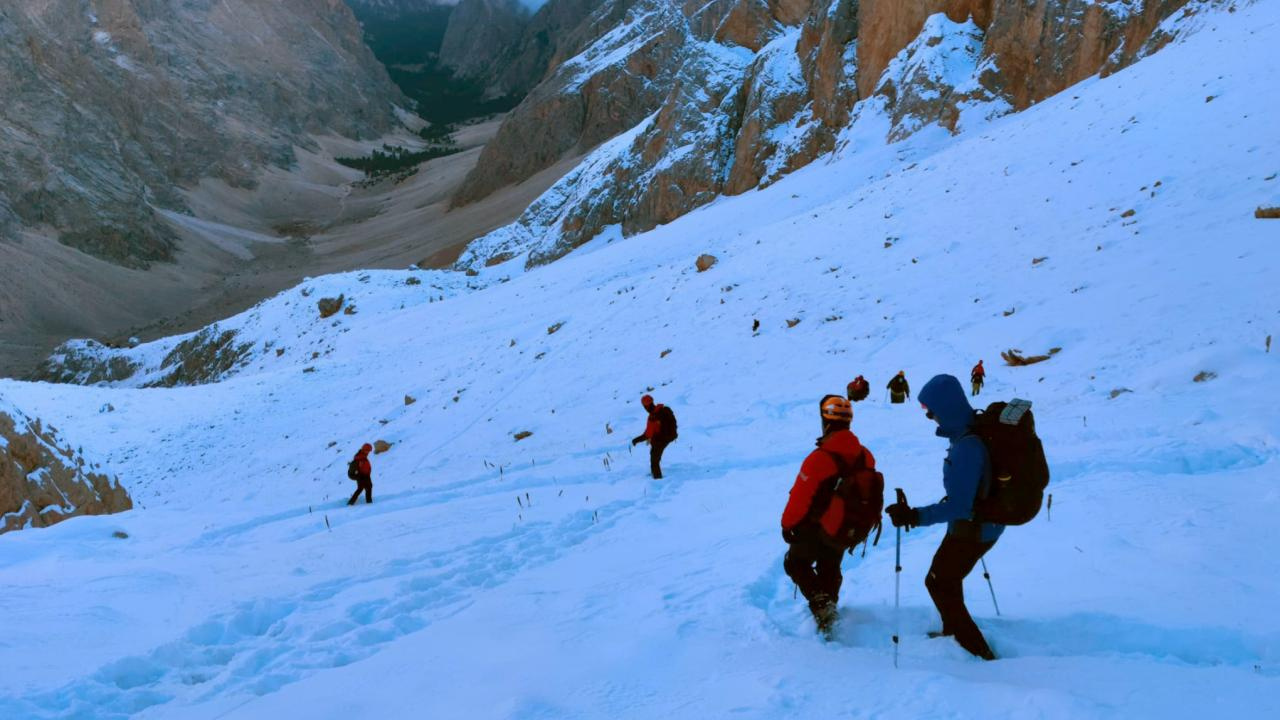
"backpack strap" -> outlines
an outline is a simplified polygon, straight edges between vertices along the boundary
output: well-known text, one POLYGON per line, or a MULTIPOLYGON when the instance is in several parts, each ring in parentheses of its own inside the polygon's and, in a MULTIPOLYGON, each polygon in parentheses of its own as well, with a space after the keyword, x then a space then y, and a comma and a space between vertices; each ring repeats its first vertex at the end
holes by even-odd
POLYGON ((860 453, 858 461, 855 466, 851 467, 840 455, 824 448, 818 448, 819 451, 830 457, 837 468, 837 482, 833 489, 838 489, 840 484, 846 478, 851 477, 853 473, 861 470, 866 469, 865 452, 860 453))

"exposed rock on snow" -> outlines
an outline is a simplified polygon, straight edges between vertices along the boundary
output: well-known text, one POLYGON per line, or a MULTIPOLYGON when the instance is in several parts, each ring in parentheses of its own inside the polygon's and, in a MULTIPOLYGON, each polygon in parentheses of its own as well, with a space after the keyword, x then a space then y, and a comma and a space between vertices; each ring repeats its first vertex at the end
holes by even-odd
POLYGON ((343 307, 345 300, 345 295, 340 295, 335 298, 322 298, 316 302, 321 319, 326 319, 338 313, 343 307))
POLYGON ((249 344, 238 341, 236 331, 207 328, 178 343, 166 356, 161 365, 162 378, 147 384, 151 387, 170 387, 200 384, 213 381, 225 375, 244 361, 253 347, 249 344))
POLYGON ((130 509, 133 505, 128 493, 116 479, 86 470, 84 459, 68 447, 52 428, 46 428, 37 420, 32 420, 6 403, 0 402, 0 533, 32 527, 46 527, 74 516, 108 514, 130 509))
POLYGON ((109 348, 93 340, 72 340, 62 345, 36 369, 31 379, 47 382, 95 385, 123 382, 133 377, 140 368, 138 363, 125 356, 111 353, 109 348))

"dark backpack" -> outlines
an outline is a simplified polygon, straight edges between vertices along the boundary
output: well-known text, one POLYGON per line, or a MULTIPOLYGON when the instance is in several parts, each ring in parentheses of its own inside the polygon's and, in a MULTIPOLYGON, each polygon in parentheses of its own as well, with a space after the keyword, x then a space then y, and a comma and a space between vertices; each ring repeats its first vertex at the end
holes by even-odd
POLYGON ((660 438, 670 442, 675 441, 678 437, 676 417, 670 407, 663 405, 658 412, 659 419, 661 423, 660 434, 660 438))
POLYGON ((1031 521, 1039 512, 1049 480, 1049 470, 1041 442, 1037 435, 1030 401, 1015 399, 1009 402, 994 402, 976 416, 970 431, 984 442, 990 458, 991 482, 985 497, 978 498, 974 505, 974 520, 1009 525, 1021 525, 1031 521))
MULTIPOLYGON (((823 450, 837 466, 837 474, 823 483, 824 487, 814 501, 814 510, 822 508, 821 512, 814 512, 824 541, 829 545, 844 549, 853 547, 866 540, 872 529, 879 529, 884 502, 884 478, 880 472, 865 467, 865 455, 861 455, 857 463, 851 467, 837 454, 823 450)), ((874 542, 878 544, 879 532, 874 542)))
POLYGON ((353 458, 349 463, 347 470, 347 475, 350 480, 357 480, 361 477, 360 464, 359 459, 353 458))

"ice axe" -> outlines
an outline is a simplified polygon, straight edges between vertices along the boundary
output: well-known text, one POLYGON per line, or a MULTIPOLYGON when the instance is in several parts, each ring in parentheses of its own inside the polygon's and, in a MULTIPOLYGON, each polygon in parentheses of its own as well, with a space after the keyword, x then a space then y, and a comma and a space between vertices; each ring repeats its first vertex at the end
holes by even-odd
MULTIPOLYGON (((898 659, 900 640, 900 577, 902 569, 901 562, 901 543, 902 529, 900 525, 896 530, 895 573, 895 602, 893 643, 894 647, 894 667, 898 668, 898 659)), ((896 501, 903 506, 907 506, 907 500, 903 489, 895 488, 896 501)))

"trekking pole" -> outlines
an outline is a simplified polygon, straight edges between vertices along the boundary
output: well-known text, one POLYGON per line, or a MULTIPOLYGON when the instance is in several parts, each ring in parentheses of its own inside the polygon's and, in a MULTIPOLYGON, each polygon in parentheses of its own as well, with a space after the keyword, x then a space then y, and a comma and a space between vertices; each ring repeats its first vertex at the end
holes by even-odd
POLYGON ((985 562, 985 558, 981 558, 981 562, 983 569, 983 574, 988 584, 996 613, 998 617, 1001 615, 991 578, 985 562))
MULTIPOLYGON (((896 529, 895 570, 895 595, 894 632, 892 638, 894 649, 894 667, 898 669, 898 661, 900 641, 900 577, 902 569, 901 562, 901 543, 902 529, 899 525, 896 529)), ((895 489, 897 502, 904 506, 907 504, 905 493, 901 488, 895 489)))

